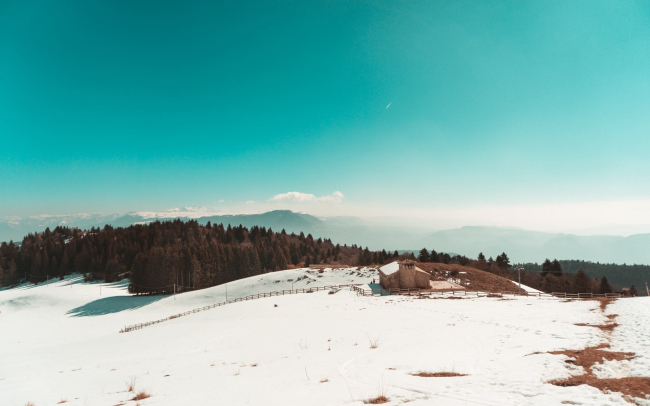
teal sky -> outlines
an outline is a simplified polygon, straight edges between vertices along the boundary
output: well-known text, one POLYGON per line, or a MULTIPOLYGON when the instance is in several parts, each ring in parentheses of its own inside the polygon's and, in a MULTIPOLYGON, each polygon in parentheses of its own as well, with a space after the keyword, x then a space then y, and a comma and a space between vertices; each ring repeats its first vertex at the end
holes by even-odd
POLYGON ((356 215, 370 206, 396 216, 439 208, 650 200, 650 2, 635 1, 514 1, 510 2, 414 1, 252 1, 220 2, 5 0, 0 3, 0 216, 89 211, 159 210, 186 205, 212 205, 223 199, 235 210, 244 201, 266 202, 277 194, 295 191, 320 196, 342 191, 341 214, 349 206, 356 215))

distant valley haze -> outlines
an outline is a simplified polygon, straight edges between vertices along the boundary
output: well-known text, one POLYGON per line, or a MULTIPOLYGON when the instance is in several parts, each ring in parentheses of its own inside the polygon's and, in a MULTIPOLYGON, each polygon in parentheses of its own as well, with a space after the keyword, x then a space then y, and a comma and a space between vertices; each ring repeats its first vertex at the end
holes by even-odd
POLYGON ((416 251, 424 247, 428 249, 459 254, 475 259, 480 251, 487 257, 495 257, 505 251, 514 262, 543 262, 545 258, 580 259, 598 262, 637 264, 650 264, 650 233, 625 236, 609 235, 582 235, 535 231, 512 227, 484 226, 465 226, 448 229, 437 229, 418 219, 382 218, 368 218, 349 216, 317 216, 285 210, 278 210, 254 214, 217 214, 200 207, 185 207, 160 212, 134 212, 106 215, 85 213, 65 216, 37 216, 0 221, 0 241, 19 241, 28 233, 38 232, 61 225, 82 228, 103 227, 108 224, 114 227, 127 227, 134 224, 145 224, 152 221, 195 220, 202 224, 208 223, 250 227, 263 226, 278 231, 283 229, 289 232, 311 234, 315 237, 330 238, 335 243, 366 246, 373 250, 401 250, 416 251))

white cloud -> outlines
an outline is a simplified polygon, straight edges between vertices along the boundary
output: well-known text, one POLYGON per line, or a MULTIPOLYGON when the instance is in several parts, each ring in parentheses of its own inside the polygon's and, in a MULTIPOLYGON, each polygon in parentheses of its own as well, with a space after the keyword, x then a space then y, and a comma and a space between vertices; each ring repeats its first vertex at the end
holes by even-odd
POLYGON ((343 193, 339 191, 336 191, 329 195, 318 197, 313 194, 310 194, 298 192, 289 192, 276 195, 268 200, 274 202, 317 202, 336 203, 340 203, 344 197, 343 193))

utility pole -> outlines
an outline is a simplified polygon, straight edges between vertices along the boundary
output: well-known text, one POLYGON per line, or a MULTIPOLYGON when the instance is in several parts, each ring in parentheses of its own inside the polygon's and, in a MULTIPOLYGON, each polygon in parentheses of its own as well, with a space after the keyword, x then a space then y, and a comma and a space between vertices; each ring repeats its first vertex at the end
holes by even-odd
POLYGON ((650 295, 650 289, 648 288, 648 284, 646 281, 645 283, 647 294, 649 297, 650 295))
POLYGON ((225 285, 226 300, 226 302, 228 301, 227 290, 227 282, 225 285))
POLYGON ((519 264, 516 268, 518 272, 518 277, 519 291, 519 295, 521 295, 521 270, 524 268, 520 265, 519 264))
POLYGON ((101 297, 101 290, 102 284, 101 283, 99 285, 100 295, 101 297))
POLYGON ((174 301, 175 299, 176 285, 175 283, 174 285, 174 292, 173 290, 174 294, 174 301))

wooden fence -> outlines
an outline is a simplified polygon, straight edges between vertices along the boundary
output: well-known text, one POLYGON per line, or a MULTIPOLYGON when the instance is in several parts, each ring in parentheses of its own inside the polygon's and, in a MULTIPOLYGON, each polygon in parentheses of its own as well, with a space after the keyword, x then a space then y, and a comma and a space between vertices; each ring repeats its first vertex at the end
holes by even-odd
POLYGON ((392 289, 388 290, 380 289, 363 289, 361 284, 345 284, 343 285, 333 285, 303 289, 288 290, 276 291, 251 295, 205 306, 154 321, 127 326, 120 330, 121 333, 137 330, 166 321, 233 303, 268 297, 288 295, 288 294, 311 293, 318 291, 349 287, 360 295, 365 296, 405 295, 420 296, 444 296, 497 297, 503 298, 509 296, 547 297, 554 298, 577 299, 600 298, 621 298, 619 293, 603 294, 584 293, 576 294, 572 294, 561 292, 544 293, 540 292, 530 293, 523 291, 520 293, 514 291, 504 292, 486 292, 459 290, 434 291, 423 289, 392 289))
POLYGON ((410 295, 421 296, 430 296, 434 295, 443 296, 461 296, 484 297, 505 297, 509 296, 546 297, 572 299, 605 298, 622 298, 620 293, 595 294, 593 293, 577 293, 575 294, 563 292, 554 292, 550 293, 538 292, 527 292, 522 290, 520 294, 516 291, 496 292, 491 292, 469 291, 460 289, 452 290, 435 290, 414 288, 412 289, 365 289, 359 286, 352 286, 352 290, 356 291, 359 295, 366 296, 410 295))
POLYGON ((336 289, 336 288, 357 287, 357 285, 349 284, 342 285, 332 285, 320 287, 316 287, 305 289, 285 290, 251 295, 205 306, 154 321, 127 326, 120 330, 120 333, 128 332, 141 329, 145 327, 149 326, 177 318, 222 306, 232 303, 251 300, 268 297, 288 295, 288 294, 311 293, 318 291, 336 289))

